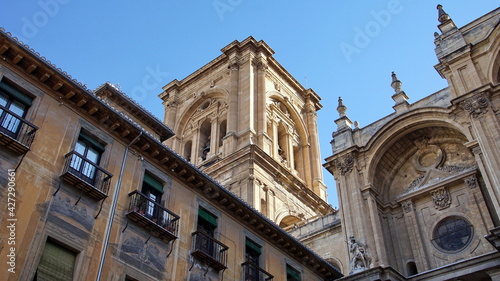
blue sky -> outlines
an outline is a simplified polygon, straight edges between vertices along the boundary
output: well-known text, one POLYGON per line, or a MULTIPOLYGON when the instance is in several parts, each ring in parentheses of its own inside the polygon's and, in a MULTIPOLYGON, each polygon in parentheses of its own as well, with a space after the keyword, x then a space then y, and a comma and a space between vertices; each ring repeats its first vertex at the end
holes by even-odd
MULTIPOLYGON (((393 112, 391 71, 395 71, 412 103, 447 86, 445 82, 433 68, 437 61, 434 51, 434 32, 438 31, 436 4, 441 4, 458 28, 498 7, 498 0, 464 1, 414 1, 410 0, 356 1, 274 1, 250 0, 167 1, 151 0, 138 1, 124 0, 97 1, 55 0, 25 1, 4 1, 0 13, 0 25, 64 71, 92 89, 107 81, 120 85, 121 89, 158 117, 163 120, 163 107, 157 95, 161 92, 161 87, 174 79, 182 79, 221 54, 220 49, 235 40, 242 40, 251 35, 258 40, 263 40, 276 52, 275 57, 304 87, 313 89, 322 99, 323 109, 318 112, 320 142, 323 159, 331 155, 331 134, 336 128, 334 121, 338 116, 336 110, 338 97, 342 95, 349 119, 365 126, 393 112)), ((338 205, 333 177, 325 170, 324 175, 329 194, 329 201, 334 207, 338 205)))

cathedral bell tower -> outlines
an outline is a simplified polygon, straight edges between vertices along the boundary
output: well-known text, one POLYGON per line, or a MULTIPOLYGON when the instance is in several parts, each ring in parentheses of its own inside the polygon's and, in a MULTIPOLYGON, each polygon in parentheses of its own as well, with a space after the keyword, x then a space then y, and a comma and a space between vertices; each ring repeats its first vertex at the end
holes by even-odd
POLYGON ((235 41, 223 48, 221 55, 182 80, 175 80, 164 86, 161 95, 165 109, 165 122, 177 134, 166 142, 168 146, 275 222, 284 228, 306 219, 327 214, 334 210, 326 202, 326 187, 323 182, 317 126, 317 112, 321 107, 319 96, 312 89, 306 89, 287 72, 273 57, 274 52, 265 42, 249 37, 241 42, 235 41))

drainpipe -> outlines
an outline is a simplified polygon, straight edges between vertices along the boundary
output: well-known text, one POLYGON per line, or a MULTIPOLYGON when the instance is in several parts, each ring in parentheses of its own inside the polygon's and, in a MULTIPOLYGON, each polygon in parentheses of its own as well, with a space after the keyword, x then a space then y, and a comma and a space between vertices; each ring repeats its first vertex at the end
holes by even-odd
POLYGON ((122 178, 128 153, 129 147, 137 141, 142 134, 142 131, 140 131, 140 134, 135 138, 132 141, 128 146, 126 146, 124 154, 120 172, 117 184, 114 193, 111 208, 110 214, 108 220, 108 225, 106 231, 103 250, 102 249, 100 263, 97 276, 96 281, 100 281, 106 253, 109 241, 111 229, 113 222, 114 215, 116 210, 117 201, 122 180, 122 178))

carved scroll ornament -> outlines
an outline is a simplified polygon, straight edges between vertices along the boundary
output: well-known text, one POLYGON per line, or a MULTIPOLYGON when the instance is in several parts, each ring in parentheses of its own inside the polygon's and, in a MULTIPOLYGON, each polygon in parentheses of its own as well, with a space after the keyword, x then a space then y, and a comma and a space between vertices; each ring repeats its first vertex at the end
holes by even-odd
POLYGON ((356 159, 353 153, 347 153, 347 154, 341 157, 334 160, 333 163, 336 169, 339 170, 342 176, 348 175, 353 169, 356 161, 356 159))
POLYGON ((476 118, 487 113, 490 102, 489 99, 485 93, 480 93, 459 103, 459 106, 466 111, 474 118, 476 118))

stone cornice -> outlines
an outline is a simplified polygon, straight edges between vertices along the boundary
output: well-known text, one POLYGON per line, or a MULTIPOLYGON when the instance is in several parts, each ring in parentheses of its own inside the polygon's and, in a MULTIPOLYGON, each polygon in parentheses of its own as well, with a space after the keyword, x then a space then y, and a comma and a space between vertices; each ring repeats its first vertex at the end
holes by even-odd
POLYGON ((173 136, 174 134, 172 130, 148 111, 134 101, 124 93, 108 82, 107 82, 97 88, 94 92, 96 96, 100 97, 106 101, 106 98, 112 100, 116 104, 120 106, 127 111, 127 112, 143 122, 156 133, 160 136, 160 140, 164 141, 165 140, 173 136))
MULTIPOLYGON (((220 50, 224 53, 214 59, 180 81, 176 79, 172 81, 163 87, 164 92, 159 95, 162 100, 168 93, 174 89, 183 89, 211 72, 216 68, 224 64, 228 64, 229 69, 234 62, 234 57, 238 58, 239 57, 243 58, 245 56, 244 52, 261 53, 267 57, 267 65, 273 69, 300 94, 306 98, 308 97, 315 105, 317 111, 323 107, 320 103, 321 98, 311 89, 306 89, 284 68, 272 56, 274 52, 263 40, 257 41, 251 36, 241 42, 236 40, 220 50)), ((240 61, 239 64, 244 63, 244 61, 240 61)))
MULTIPOLYGON (((247 161, 251 158, 254 164, 259 166, 269 174, 274 175, 287 185, 286 187, 290 193, 298 194, 297 198, 307 205, 316 207, 317 211, 324 215, 335 212, 331 205, 324 201, 320 197, 307 187, 305 183, 294 175, 280 164, 273 158, 256 145, 249 145, 226 157, 231 162, 238 162, 247 161), (252 159, 250 155, 253 155, 252 159)), ((211 166, 206 171, 208 175, 213 171, 219 171, 226 161, 222 160, 211 166)))

